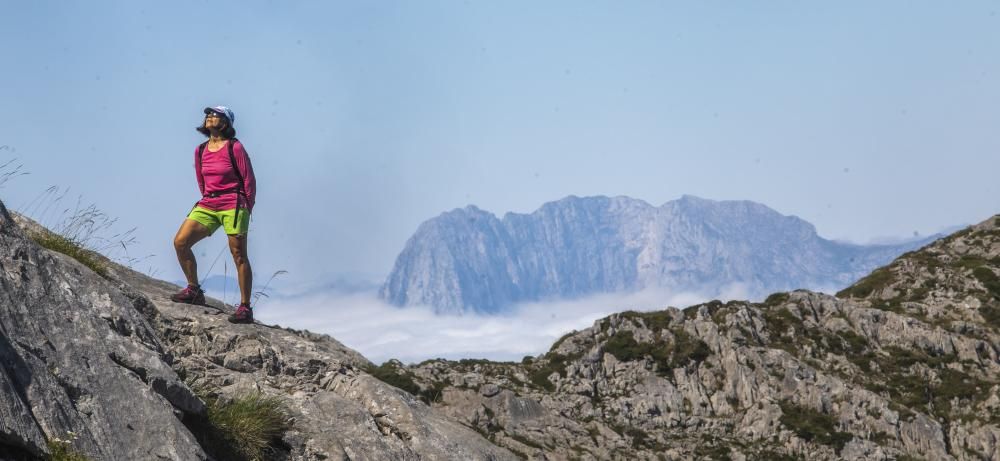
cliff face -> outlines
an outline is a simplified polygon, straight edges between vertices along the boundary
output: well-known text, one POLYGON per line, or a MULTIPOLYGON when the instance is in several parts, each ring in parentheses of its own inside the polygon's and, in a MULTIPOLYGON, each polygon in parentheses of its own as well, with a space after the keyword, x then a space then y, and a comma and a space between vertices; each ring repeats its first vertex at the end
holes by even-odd
POLYGON ((899 245, 857 246, 820 239, 812 225, 796 217, 784 216, 760 204, 746 201, 713 201, 686 196, 658 207, 626 197, 571 197, 546 204, 530 215, 508 213, 502 220, 473 206, 449 212, 422 224, 401 253, 379 296, 395 305, 424 304, 433 306, 440 312, 482 311, 495 312, 514 303, 661 287, 683 291, 712 292, 732 284, 740 284, 753 297, 796 288, 845 286, 905 251, 915 248, 926 242, 899 245))
POLYGON ((435 407, 487 435, 494 442, 534 459, 943 459, 976 460, 1000 457, 1000 218, 996 217, 896 259, 834 296, 801 290, 774 294, 761 303, 715 301, 678 310, 621 313, 596 321, 592 328, 566 335, 546 354, 517 363, 433 360, 398 370, 435 397, 435 407))
POLYGON ((438 413, 407 393, 375 379, 366 372, 368 360, 328 336, 261 325, 232 325, 225 320, 228 309, 212 299, 207 307, 171 303, 168 296, 179 288, 108 262, 104 278, 70 257, 40 248, 21 230, 43 231, 31 221, 13 216, 0 204, 0 459, 40 459, 50 451, 47 441, 73 439, 72 447, 94 460, 210 459, 196 437, 207 406, 191 389, 206 389, 223 399, 249 391, 278 396, 291 412, 293 426, 273 448, 271 459, 300 460, 327 459, 470 459, 491 460, 516 459, 510 452, 492 444, 472 430, 438 413))
POLYGON ((172 357, 149 320, 156 315, 152 306, 64 255, 43 250, 24 236, 4 207, 0 203, 0 390, 0 453, 7 452, 7 456, 28 458, 40 456, 47 451, 47 440, 77 436, 76 447, 97 459, 205 459, 206 455, 180 420, 187 415, 196 416, 205 412, 205 405, 185 386, 171 367, 172 357))

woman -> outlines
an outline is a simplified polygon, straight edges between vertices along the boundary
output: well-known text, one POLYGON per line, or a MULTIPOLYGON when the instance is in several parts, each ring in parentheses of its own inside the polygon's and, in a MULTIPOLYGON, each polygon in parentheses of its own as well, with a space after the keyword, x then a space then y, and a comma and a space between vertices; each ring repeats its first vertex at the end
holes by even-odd
POLYGON ((189 214, 175 236, 174 243, 179 262, 187 280, 188 286, 170 298, 174 301, 193 304, 204 304, 205 298, 197 277, 197 264, 191 248, 197 242, 211 235, 221 226, 225 231, 237 271, 240 290, 241 302, 236 307, 236 314, 229 317, 229 321, 235 323, 253 323, 253 315, 250 302, 252 283, 252 270, 247 254, 247 235, 251 214, 255 200, 255 178, 250 160, 242 144, 235 137, 234 112, 223 105, 204 109, 205 116, 203 124, 195 129, 209 138, 195 150, 195 167, 197 181, 202 197, 189 214))

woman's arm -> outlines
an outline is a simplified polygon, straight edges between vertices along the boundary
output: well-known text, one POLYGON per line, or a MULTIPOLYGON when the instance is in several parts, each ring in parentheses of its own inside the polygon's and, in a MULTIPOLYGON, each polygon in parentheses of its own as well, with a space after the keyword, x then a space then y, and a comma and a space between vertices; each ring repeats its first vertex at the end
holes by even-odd
POLYGON ((236 162, 236 166, 244 180, 244 186, 247 197, 247 203, 248 209, 252 212, 255 202, 256 184, 255 177, 250 159, 241 142, 235 142, 233 152, 236 162))

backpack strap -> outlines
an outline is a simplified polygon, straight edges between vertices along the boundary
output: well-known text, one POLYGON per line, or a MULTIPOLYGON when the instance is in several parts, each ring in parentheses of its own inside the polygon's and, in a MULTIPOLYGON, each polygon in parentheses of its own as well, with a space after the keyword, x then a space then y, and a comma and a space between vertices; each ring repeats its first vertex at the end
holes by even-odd
POLYGON ((234 154, 234 144, 239 140, 236 138, 230 138, 228 146, 228 152, 232 168, 239 182, 239 193, 236 202, 236 210, 234 220, 234 226, 238 223, 239 211, 239 195, 243 196, 247 206, 249 206, 249 200, 246 194, 244 180, 238 168, 234 154))

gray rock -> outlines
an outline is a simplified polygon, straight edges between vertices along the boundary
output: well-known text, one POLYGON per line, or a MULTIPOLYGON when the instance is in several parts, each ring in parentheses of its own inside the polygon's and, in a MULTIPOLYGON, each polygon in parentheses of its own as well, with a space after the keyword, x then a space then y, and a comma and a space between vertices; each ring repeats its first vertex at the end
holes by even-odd
POLYGON ((72 446, 93 459, 207 459, 205 454, 178 416, 204 414, 205 406, 183 383, 167 363, 168 354, 148 320, 115 285, 69 257, 39 248, 23 232, 0 202, 0 380, 0 443, 6 450, 20 450, 37 456, 47 452, 46 441, 74 439, 72 446))
POLYGON ((480 389, 480 393, 485 397, 492 397, 499 393, 501 389, 496 385, 491 383, 483 385, 480 389))

